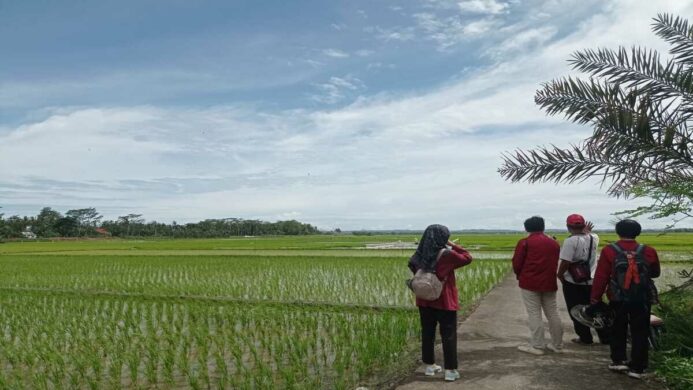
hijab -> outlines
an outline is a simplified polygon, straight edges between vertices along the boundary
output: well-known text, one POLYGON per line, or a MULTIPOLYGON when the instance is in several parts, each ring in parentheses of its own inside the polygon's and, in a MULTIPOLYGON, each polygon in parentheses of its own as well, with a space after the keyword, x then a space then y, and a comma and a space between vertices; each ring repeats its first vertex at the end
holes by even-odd
POLYGON ((440 250, 445 248, 450 236, 449 229, 445 226, 437 224, 427 226, 420 240, 416 251, 411 259, 411 263, 426 271, 434 271, 437 262, 437 258, 440 250))

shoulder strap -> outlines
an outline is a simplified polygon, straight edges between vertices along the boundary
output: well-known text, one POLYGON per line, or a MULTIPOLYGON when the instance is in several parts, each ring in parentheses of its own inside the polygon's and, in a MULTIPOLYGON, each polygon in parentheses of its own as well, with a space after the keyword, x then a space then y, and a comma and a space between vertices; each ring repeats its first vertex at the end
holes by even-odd
POLYGON ((635 252, 635 257, 637 262, 649 267, 648 261, 647 260, 644 255, 644 251, 646 246, 643 244, 639 244, 635 252))
POLYGON ((641 244, 639 244, 635 252, 637 256, 643 253, 645 248, 645 245, 641 244))
POLYGON ((617 243, 613 243, 609 245, 618 253, 616 254, 623 254, 624 252, 624 251, 617 243))
MULTIPOLYGON (((446 248, 444 248, 440 250, 436 259, 436 265, 443 255, 447 253, 449 250, 446 248)), ((444 284, 446 282, 447 278, 447 275, 441 282, 444 284)), ((434 275, 436 273, 435 268, 433 271, 434 275)))
POLYGON ((590 236, 590 242, 588 251, 588 255, 587 262, 589 263, 591 259, 592 255, 592 250, 593 246, 594 236, 593 237, 591 233, 590 236))

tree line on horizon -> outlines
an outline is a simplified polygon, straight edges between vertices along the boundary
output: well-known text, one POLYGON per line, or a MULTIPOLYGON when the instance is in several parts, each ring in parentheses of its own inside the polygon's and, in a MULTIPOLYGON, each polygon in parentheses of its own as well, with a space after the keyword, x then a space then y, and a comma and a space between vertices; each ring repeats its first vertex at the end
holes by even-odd
POLYGON ((146 221, 141 214, 129 214, 121 216, 114 220, 103 220, 103 216, 94 208, 72 209, 63 214, 49 207, 45 207, 35 216, 22 216, 14 215, 7 218, 0 212, 0 238, 19 238, 102 237, 106 236, 121 237, 160 237, 183 238, 212 238, 237 236, 284 235, 304 235, 320 233, 317 227, 294 220, 271 222, 236 218, 208 219, 194 223, 179 224, 174 221, 170 224, 154 221, 146 221))

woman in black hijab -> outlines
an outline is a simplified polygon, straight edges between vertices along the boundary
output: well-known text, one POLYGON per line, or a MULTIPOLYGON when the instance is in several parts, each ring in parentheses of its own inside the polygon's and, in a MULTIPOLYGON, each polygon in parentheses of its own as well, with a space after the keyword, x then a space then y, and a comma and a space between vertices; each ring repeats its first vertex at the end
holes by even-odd
POLYGON ((459 308, 459 301, 454 270, 471 263, 472 258, 468 251, 460 246, 449 241, 450 233, 447 227, 435 224, 427 227, 420 240, 416 252, 410 257, 409 267, 414 274, 420 269, 430 272, 434 272, 443 285, 443 289, 439 298, 432 301, 416 298, 416 304, 419 308, 422 331, 422 361, 426 364, 425 375, 432 376, 441 371, 441 367, 435 364, 434 346, 436 327, 440 324, 440 332, 443 345, 445 376, 445 381, 453 381, 459 378, 457 356, 457 312, 459 308))
POLYGON ((410 260, 410 270, 414 266, 418 269, 423 269, 426 271, 433 271, 439 252, 443 249, 447 249, 450 234, 449 230, 446 226, 435 224, 427 227, 421 239, 418 244, 418 248, 410 260))

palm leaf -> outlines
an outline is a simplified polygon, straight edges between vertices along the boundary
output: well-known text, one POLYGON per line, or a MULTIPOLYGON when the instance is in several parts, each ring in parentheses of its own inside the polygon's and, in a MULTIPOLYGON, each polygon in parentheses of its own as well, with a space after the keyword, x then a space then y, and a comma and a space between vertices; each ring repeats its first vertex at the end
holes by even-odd
POLYGON ((575 52, 569 62, 574 69, 590 74, 592 77, 601 78, 608 82, 621 85, 626 88, 636 88, 642 93, 661 99, 681 98, 683 105, 693 105, 693 69, 673 60, 669 60, 665 64, 661 63, 659 55, 656 51, 635 47, 629 51, 622 47, 616 50, 604 49, 591 50, 591 49, 575 52))
POLYGON ((660 14, 654 19, 653 30, 655 33, 673 46, 670 52, 676 61, 687 63, 693 62, 693 26, 690 26, 687 20, 679 17, 674 18, 672 15, 664 14, 660 14))

